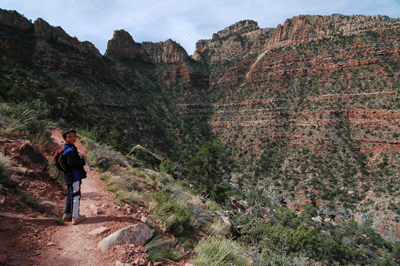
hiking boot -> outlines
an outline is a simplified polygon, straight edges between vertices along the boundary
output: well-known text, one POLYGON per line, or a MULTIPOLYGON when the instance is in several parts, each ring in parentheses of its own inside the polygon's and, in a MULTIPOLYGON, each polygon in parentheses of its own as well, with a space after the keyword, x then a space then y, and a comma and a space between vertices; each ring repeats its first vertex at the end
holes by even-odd
POLYGON ((70 214, 64 214, 62 218, 64 221, 70 221, 72 218, 72 214, 68 213, 70 214))
POLYGON ((86 220, 86 217, 83 215, 79 215, 78 218, 74 219, 76 218, 72 218, 72 224, 75 225, 80 223, 85 220, 86 220))

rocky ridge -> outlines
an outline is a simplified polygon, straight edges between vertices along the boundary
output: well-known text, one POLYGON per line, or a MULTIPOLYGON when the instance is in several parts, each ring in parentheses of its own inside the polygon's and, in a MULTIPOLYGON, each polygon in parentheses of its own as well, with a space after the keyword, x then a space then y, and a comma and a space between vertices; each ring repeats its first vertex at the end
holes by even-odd
POLYGON ((31 29, 32 27, 32 23, 28 19, 23 16, 22 16, 16 11, 9 11, 1 9, 0 10, 0 19, 1 23, 17 28, 24 30, 31 29))
POLYGON ((101 55, 97 48, 91 43, 87 41, 81 42, 75 37, 74 38, 70 36, 60 27, 54 27, 49 24, 45 21, 39 17, 33 24, 29 20, 22 16, 16 11, 9 11, 0 9, 0 20, 2 24, 6 25, 23 30, 33 30, 38 37, 40 37, 51 40, 54 40, 58 42, 72 47, 76 49, 81 52, 90 54, 97 57, 101 57, 101 55))
POLYGON ((97 48, 90 42, 87 41, 81 42, 75 37, 70 36, 60 27, 53 27, 43 19, 39 18, 34 22, 35 34, 37 36, 46 39, 54 40, 59 43, 67 45, 72 47, 83 53, 85 53, 101 58, 101 55, 97 48))
POLYGON ((165 42, 153 43, 146 42, 141 44, 135 42, 130 34, 124 30, 115 31, 112 39, 108 42, 107 49, 105 53, 105 56, 113 57, 119 59, 134 59, 141 60, 155 64, 160 63, 174 63, 181 62, 188 59, 188 55, 186 51, 178 44, 170 39, 165 42))
POLYGON ((287 19, 283 25, 278 25, 274 34, 274 35, 268 43, 267 48, 275 48, 290 45, 297 45, 324 38, 330 38, 337 34, 348 36, 371 30, 376 31, 394 30, 400 27, 400 19, 392 19, 386 16, 368 16, 358 15, 346 16, 337 14, 330 16, 296 16, 291 19, 287 19))

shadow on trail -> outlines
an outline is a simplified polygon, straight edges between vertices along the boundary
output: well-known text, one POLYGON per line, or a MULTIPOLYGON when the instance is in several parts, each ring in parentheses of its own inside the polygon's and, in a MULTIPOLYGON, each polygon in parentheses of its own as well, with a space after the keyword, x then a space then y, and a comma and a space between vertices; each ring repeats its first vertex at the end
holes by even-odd
POLYGON ((80 224, 90 224, 101 223, 110 221, 119 222, 128 222, 137 223, 141 221, 131 216, 114 216, 110 215, 112 216, 103 216, 87 217, 87 219, 80 224))
MULTIPOLYGON (((41 262, 45 264, 39 264, 42 265, 86 265, 86 261, 83 261, 67 257, 67 258, 59 256, 58 258, 55 258, 51 256, 46 259, 43 260, 45 261, 41 262)), ((72 254, 71 256, 73 256, 72 254)))
POLYGON ((100 192, 86 192, 82 193, 82 196, 81 201, 90 200, 98 201, 103 198, 102 197, 102 196, 100 192))

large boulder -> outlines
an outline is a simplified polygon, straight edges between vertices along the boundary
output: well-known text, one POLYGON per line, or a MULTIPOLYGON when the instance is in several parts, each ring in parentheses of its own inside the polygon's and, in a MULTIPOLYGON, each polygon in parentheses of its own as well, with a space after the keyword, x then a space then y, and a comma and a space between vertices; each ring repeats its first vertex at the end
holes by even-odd
POLYGON ((28 141, 27 140, 20 148, 20 155, 25 165, 30 166, 31 164, 35 164, 39 166, 42 170, 43 169, 47 166, 47 160, 43 155, 38 149, 38 148, 28 141))
POLYGON ((129 244, 133 244, 136 246, 142 246, 153 236, 154 230, 150 229, 147 225, 142 223, 129 226, 114 233, 105 238, 98 244, 97 248, 103 251, 109 250, 118 245, 129 244))
POLYGON ((45 213, 54 215, 55 216, 61 216, 62 214, 62 213, 59 209, 57 204, 53 202, 45 200, 41 201, 40 201, 37 207, 38 210, 45 213))

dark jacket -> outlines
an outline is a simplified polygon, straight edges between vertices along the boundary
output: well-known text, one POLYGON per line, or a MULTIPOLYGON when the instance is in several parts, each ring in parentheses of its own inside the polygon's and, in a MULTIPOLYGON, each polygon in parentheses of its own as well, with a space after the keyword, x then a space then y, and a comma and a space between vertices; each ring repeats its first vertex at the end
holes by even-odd
POLYGON ((86 178, 86 171, 84 170, 85 160, 81 158, 75 145, 69 144, 70 143, 66 143, 62 146, 66 148, 62 156, 66 156, 65 157, 67 164, 67 171, 63 172, 63 178, 65 183, 68 184, 72 184, 73 182, 80 181, 85 178, 86 178))

